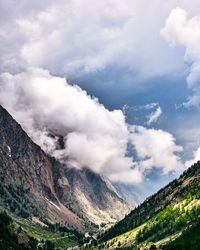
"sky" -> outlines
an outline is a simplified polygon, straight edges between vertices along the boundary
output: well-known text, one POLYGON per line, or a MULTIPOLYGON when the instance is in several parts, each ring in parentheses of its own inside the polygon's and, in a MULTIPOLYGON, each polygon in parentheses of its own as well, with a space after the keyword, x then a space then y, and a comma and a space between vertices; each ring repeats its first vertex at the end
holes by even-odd
POLYGON ((155 0, 150 1, 138 0, 104 0, 100 1, 88 0, 47 0, 41 1, 9 0, 0 2, 0 104, 4 106, 22 126, 29 136, 49 154, 54 156, 64 164, 78 168, 88 167, 114 181, 133 185, 149 195, 177 176, 200 158, 200 118, 199 114, 200 100, 200 1, 172 0, 167 1, 155 0))

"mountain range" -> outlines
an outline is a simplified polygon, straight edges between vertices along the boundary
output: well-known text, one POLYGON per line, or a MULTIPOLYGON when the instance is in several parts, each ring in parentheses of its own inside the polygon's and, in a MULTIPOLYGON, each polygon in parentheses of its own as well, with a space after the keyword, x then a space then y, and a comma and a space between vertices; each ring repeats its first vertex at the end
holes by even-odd
POLYGON ((40 250, 57 249, 63 250, 70 249, 121 249, 143 250, 152 249, 175 250, 200 250, 200 161, 193 165, 179 177, 141 203, 141 197, 128 185, 110 182, 106 177, 98 174, 87 168, 78 169, 70 167, 47 154, 37 145, 32 141, 22 128, 4 108, 0 105, 0 230, 0 249, 7 250, 25 249, 30 250, 36 249, 40 250), (133 210, 133 205, 137 206, 133 210))

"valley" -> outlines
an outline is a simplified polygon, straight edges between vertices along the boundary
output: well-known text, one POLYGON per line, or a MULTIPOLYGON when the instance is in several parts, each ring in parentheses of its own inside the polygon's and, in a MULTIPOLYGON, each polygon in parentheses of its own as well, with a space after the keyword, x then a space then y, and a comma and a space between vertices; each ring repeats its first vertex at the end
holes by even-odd
MULTIPOLYGON (((1 214, 2 218, 7 216, 8 226, 6 230, 11 230, 10 235, 16 235, 15 239, 20 243, 21 231, 27 241, 27 249, 32 249, 32 240, 35 245, 33 249, 53 249, 57 250, 76 249, 164 249, 175 249, 185 241, 184 245, 189 245, 187 236, 194 230, 191 241, 196 246, 190 249, 198 249, 198 227, 200 219, 200 162, 195 164, 181 175, 179 179, 174 180, 155 194, 148 198, 129 213, 131 206, 120 198, 111 183, 106 179, 88 169, 79 170, 62 166, 59 162, 47 155, 35 144, 31 140, 22 129, 20 125, 1 107, 0 123, 2 128, 0 135, 1 141, 0 152, 1 156, 0 161, 0 194, 1 214)), ((18 244, 21 249, 26 246, 18 244)))
POLYGON ((0 250, 200 250, 200 44, 200 0, 175 0, 171 1, 153 0, 58 0, 0 0, 0 250))

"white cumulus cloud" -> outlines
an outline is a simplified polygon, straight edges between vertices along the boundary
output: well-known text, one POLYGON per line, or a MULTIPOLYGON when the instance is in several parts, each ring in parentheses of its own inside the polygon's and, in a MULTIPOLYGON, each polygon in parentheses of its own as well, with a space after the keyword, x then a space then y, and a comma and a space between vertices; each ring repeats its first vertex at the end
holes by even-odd
POLYGON ((189 18, 187 11, 179 7, 172 10, 166 21, 165 26, 162 30, 161 33, 168 42, 173 46, 179 44, 185 47, 185 54, 184 59, 190 69, 189 74, 187 78, 188 87, 193 91, 193 95, 190 96, 185 104, 188 107, 195 106, 200 107, 200 16, 196 16, 189 18))
MULTIPOLYGON (((121 110, 108 110, 95 98, 89 96, 86 92, 76 85, 70 85, 66 79, 97 72, 113 66, 115 71, 122 69, 122 78, 127 79, 123 74, 125 68, 128 73, 130 82, 136 84, 133 78, 143 78, 165 74, 181 67, 176 62, 176 56, 165 49, 166 45, 160 38, 160 26, 167 14, 168 10, 174 6, 174 1, 160 2, 154 0, 150 2, 139 0, 134 1, 106 0, 99 1, 85 0, 56 1, 52 0, 20 1, 13 7, 13 1, 8 0, 0 3, 0 102, 14 117, 23 127, 32 139, 48 153, 63 162, 79 168, 86 166, 116 181, 140 183, 144 178, 147 172, 157 168, 164 173, 172 171, 179 171, 183 166, 178 155, 181 151, 181 147, 177 146, 174 138, 171 134, 161 130, 156 130, 138 126, 131 126, 125 122, 125 116, 121 110), (130 143, 133 147, 136 154, 134 159, 128 154, 127 148, 130 143), (148 13, 144 12, 148 8, 148 13)), ((169 41, 181 43, 188 48, 197 46, 193 39, 198 42, 198 35, 188 40, 182 37, 193 34, 191 23, 199 23, 198 18, 188 20, 185 11, 178 9, 178 25, 172 28, 176 18, 169 18, 163 33, 169 41)), ((191 74, 188 78, 188 83, 193 89, 197 87, 196 80, 199 74, 198 63, 199 57, 193 57, 196 52, 189 49, 187 54, 192 62, 191 74)), ((155 123, 163 111, 152 103, 149 108, 156 109, 148 118, 148 125, 155 123)), ((185 6, 190 6, 186 0, 180 2, 185 6)), ((198 100, 198 92, 194 90, 198 100)), ((111 79, 114 83, 116 79, 111 79)), ((124 84, 124 80, 119 84, 124 84)))
POLYGON ((162 170, 164 174, 168 173, 171 171, 181 171, 183 168, 180 157, 175 154, 182 152, 183 148, 181 146, 177 146, 175 142, 175 138, 171 134, 167 132, 162 130, 148 129, 142 126, 132 126, 130 129, 131 134, 130 135, 130 139, 139 160, 136 164, 137 164, 141 172, 146 172, 151 171, 153 168, 162 170))
POLYGON ((200 161, 200 147, 198 147, 193 153, 193 159, 190 160, 185 162, 186 169, 187 168, 188 168, 199 161, 200 161))
POLYGON ((27 71, 12 75, 11 73, 2 73, 0 80, 0 102, 14 117, 23 127, 35 142, 41 146, 46 152, 54 156, 61 161, 76 167, 88 167, 99 173, 103 174, 116 181, 139 183, 145 178, 146 169, 151 170, 156 167, 160 168, 165 173, 172 171, 178 171, 181 166, 180 160, 176 154, 181 151, 180 147, 176 146, 175 140, 169 133, 159 130, 146 129, 143 127, 129 127, 121 110, 108 111, 96 98, 89 97, 86 92, 76 85, 69 85, 64 78, 53 76, 46 70, 35 68, 29 68, 27 71), (139 161, 137 165, 133 158, 127 156, 127 146, 129 142, 135 147, 139 161), (59 143, 61 135, 63 139, 63 148, 59 143), (148 161, 145 157, 149 157, 148 161))

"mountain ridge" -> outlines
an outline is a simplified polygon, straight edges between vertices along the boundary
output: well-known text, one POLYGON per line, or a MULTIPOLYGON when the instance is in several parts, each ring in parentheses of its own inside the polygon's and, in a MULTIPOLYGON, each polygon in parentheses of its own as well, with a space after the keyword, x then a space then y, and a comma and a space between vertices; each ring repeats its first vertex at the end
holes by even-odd
POLYGON ((109 223, 114 223, 125 215, 130 209, 129 205, 120 198, 114 191, 110 189, 99 175, 87 169, 76 170, 63 165, 54 158, 48 155, 37 145, 29 137, 22 128, 2 106, 0 106, 0 139, 1 143, 0 148, 0 194, 1 192, 0 204, 25 217, 31 214, 35 216, 46 217, 53 223, 60 223, 68 227, 74 228, 80 231, 94 227, 94 224, 109 223), (95 186, 92 180, 94 178, 98 179, 99 187, 100 192, 95 192, 95 186), (100 201, 102 197, 107 201, 104 207, 101 206, 100 201), (92 199, 86 193, 90 188, 91 196, 96 196, 96 200, 92 199), (120 212, 112 213, 115 205, 118 207, 120 212), (79 190, 76 186, 76 192, 70 187, 75 186, 79 183, 79 190), (87 204, 87 209, 82 208, 82 204, 87 204), (79 200, 80 196, 84 197, 83 201, 79 200), (88 208, 90 208, 90 214, 88 214, 88 208), (91 178, 87 179, 87 175, 91 178))

